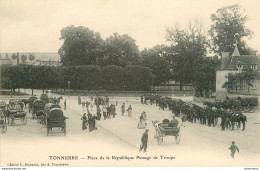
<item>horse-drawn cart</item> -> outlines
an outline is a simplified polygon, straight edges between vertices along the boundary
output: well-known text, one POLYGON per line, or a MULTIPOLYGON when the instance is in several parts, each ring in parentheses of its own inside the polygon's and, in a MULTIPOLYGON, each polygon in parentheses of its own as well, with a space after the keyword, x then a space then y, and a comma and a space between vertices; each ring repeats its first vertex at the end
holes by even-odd
POLYGON ((176 143, 179 144, 181 139, 180 128, 181 127, 170 126, 173 124, 169 123, 156 123, 158 124, 154 126, 155 128, 155 137, 157 140, 158 144, 161 144, 163 141, 163 137, 170 136, 174 136, 175 140, 176 143))
POLYGON ((65 117, 62 110, 58 108, 52 108, 49 112, 49 114, 47 116, 47 137, 52 130, 52 128, 58 128, 60 129, 63 134, 64 132, 64 137, 66 134, 66 121, 67 117, 65 117))
POLYGON ((14 109, 16 110, 10 110, 9 113, 9 119, 10 119, 9 121, 11 125, 15 125, 15 121, 19 120, 20 122, 21 120, 21 124, 24 125, 27 123, 27 119, 26 112, 25 112, 22 110, 18 110, 14 109))

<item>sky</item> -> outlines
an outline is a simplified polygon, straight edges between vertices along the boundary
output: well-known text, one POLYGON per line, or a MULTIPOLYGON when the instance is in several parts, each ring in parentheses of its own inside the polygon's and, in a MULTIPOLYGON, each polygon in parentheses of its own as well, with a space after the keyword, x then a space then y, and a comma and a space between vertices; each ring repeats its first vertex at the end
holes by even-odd
POLYGON ((249 18, 247 25, 254 33, 254 37, 247 41, 249 46, 260 51, 260 0, 167 0, 77 0, 0 0, 0 53, 25 52, 57 52, 63 43, 60 39, 60 30, 65 27, 70 25, 79 26, 83 26, 100 33, 103 39, 105 39, 117 31, 120 35, 125 34, 130 35, 136 42, 140 50, 147 48, 151 48, 158 44, 166 44, 165 36, 167 27, 171 27, 177 24, 184 28, 187 26, 188 22, 197 19, 203 21, 204 29, 208 30, 211 24, 210 15, 216 12, 218 8, 235 4, 241 5, 244 9, 249 18))

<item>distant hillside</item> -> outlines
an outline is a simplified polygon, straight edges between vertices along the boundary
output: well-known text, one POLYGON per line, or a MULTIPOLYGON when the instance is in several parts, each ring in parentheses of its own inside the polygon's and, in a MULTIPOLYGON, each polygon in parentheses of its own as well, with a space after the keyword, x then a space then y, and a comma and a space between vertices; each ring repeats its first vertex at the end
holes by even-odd
MULTIPOLYGON (((31 53, 35 55, 35 60, 39 60, 46 61, 52 60, 56 61, 60 60, 60 55, 59 57, 58 53, 31 53)), ((6 56, 6 53, 0 53, 0 54, 2 57, 3 58, 7 57, 6 56)), ((29 53, 19 53, 20 58, 21 56, 22 55, 24 54, 28 56, 29 53)), ((9 57, 10 59, 12 54, 12 53, 7 53, 9 57)))

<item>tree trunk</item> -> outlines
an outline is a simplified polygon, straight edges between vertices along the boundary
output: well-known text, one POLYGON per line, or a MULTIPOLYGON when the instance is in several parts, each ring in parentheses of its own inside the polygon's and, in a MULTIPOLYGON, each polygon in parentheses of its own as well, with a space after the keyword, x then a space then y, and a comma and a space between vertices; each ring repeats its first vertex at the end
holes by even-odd
POLYGON ((33 95, 33 88, 31 89, 32 91, 32 97, 33 95))
POLYGON ((44 88, 43 90, 43 95, 44 93, 44 88))
POLYGON ((180 91, 184 90, 183 89, 183 83, 181 79, 180 81, 180 91))

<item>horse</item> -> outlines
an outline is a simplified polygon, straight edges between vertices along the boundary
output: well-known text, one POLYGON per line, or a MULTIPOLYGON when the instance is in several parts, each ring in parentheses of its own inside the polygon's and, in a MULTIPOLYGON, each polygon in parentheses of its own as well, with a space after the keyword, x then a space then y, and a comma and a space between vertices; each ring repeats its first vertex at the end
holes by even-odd
POLYGON ((56 104, 60 104, 60 100, 64 98, 61 96, 60 97, 56 98, 55 102, 56 104))
POLYGON ((247 122, 247 118, 244 114, 240 113, 236 113, 232 115, 233 122, 236 123, 237 123, 237 127, 239 130, 240 127, 241 122, 243 126, 242 132, 243 131, 245 130, 245 122, 247 122))

